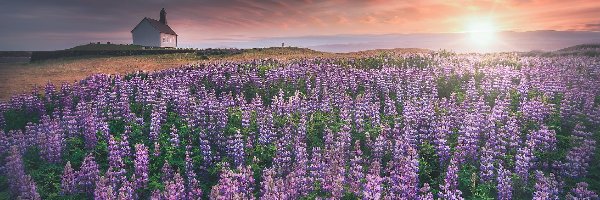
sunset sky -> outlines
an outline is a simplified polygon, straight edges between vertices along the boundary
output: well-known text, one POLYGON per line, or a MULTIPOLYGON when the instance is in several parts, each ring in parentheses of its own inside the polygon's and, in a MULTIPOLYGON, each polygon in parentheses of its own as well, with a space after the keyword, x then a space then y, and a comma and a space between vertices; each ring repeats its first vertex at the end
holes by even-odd
MULTIPOLYGON (((582 38, 591 42, 600 42, 600 0, 525 0, 499 1, 445 1, 419 0, 398 1, 384 0, 308 0, 286 1, 269 0, 253 1, 220 0, 210 1, 184 0, 105 0, 101 1, 83 0, 17 0, 0 2, 0 24, 4 25, 0 33, 0 50, 46 50, 63 49, 76 45, 99 41, 110 41, 116 43, 131 43, 131 30, 144 16, 157 19, 161 8, 165 7, 169 25, 179 34, 179 47, 233 47, 266 46, 288 41, 290 45, 307 46, 368 44, 371 40, 363 39, 381 35, 378 41, 390 35, 397 35, 391 39, 402 40, 402 36, 419 36, 420 41, 435 38, 450 34, 477 31, 479 24, 494 32, 523 32, 545 30, 568 31, 575 34, 582 34, 571 31, 586 32, 590 38, 582 38)), ((570 35, 562 35, 563 39, 569 39, 570 35)))

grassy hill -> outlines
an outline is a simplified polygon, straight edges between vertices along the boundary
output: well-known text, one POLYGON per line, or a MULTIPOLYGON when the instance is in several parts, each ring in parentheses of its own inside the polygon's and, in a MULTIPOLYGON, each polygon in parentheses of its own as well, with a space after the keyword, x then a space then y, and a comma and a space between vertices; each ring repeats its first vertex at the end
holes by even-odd
POLYGON ((144 48, 145 47, 139 45, 125 44, 105 44, 92 43, 88 44, 82 45, 67 49, 66 50, 94 51, 101 50, 143 50, 144 48))
POLYGON ((600 44, 580 44, 582 45, 577 45, 565 48, 558 50, 560 52, 564 52, 581 51, 596 50, 600 50, 600 44))
POLYGON ((520 53, 520 55, 525 56, 542 56, 546 57, 551 56, 557 56, 572 55, 585 56, 596 57, 600 56, 600 44, 579 44, 581 45, 577 45, 568 47, 554 51, 532 51, 520 53))

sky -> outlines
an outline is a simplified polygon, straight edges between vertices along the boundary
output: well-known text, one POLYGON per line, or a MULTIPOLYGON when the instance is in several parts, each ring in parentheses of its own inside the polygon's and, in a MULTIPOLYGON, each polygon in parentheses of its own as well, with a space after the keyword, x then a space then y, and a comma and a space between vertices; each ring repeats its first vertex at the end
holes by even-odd
POLYGON ((210 48, 234 47, 243 48, 278 46, 283 42, 287 45, 313 48, 319 50, 340 52, 376 48, 412 47, 440 49, 471 50, 550 50, 580 43, 600 43, 600 0, 460 0, 452 1, 416 0, 397 1, 389 0, 240 0, 96 0, 2 0, 0 4, 0 24, 4 25, 0 32, 0 50, 56 50, 93 42, 132 43, 130 30, 145 17, 158 19, 160 8, 166 8, 168 24, 178 33, 179 47, 210 48), (529 41, 528 47, 522 44, 529 41))

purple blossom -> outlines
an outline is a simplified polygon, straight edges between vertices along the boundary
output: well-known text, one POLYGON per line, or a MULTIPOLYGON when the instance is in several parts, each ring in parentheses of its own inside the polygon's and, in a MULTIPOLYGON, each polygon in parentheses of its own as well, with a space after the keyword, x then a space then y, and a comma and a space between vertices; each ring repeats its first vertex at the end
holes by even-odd
MULTIPOLYGON (((199 182, 196 178, 196 174, 194 171, 194 167, 192 158, 190 156, 190 151, 186 150, 185 161, 185 172, 187 182, 186 186, 186 190, 187 196, 190 199, 197 199, 202 197, 202 191, 200 187, 199 182)), ((188 145, 185 149, 190 149, 192 147, 188 145)))
POLYGON ((363 185, 363 181, 362 181, 365 177, 365 175, 363 171, 363 165, 362 152, 360 149, 360 142, 358 139, 355 143, 354 148, 355 149, 352 154, 353 155, 351 159, 349 164, 350 166, 350 172, 349 170, 347 181, 348 181, 350 186, 349 189, 352 192, 356 194, 354 195, 359 195, 362 190, 363 185))
POLYGON ((105 200, 109 200, 116 199, 115 193, 114 189, 110 183, 109 179, 103 176, 97 181, 94 191, 94 199, 105 200))
POLYGON ((450 146, 448 146, 448 137, 452 135, 453 131, 452 130, 451 124, 448 118, 449 117, 442 117, 437 124, 433 126, 437 128, 434 132, 434 139, 433 143, 435 144, 436 152, 437 156, 439 157, 440 163, 445 163, 449 160, 450 156, 450 146))
POLYGON ((500 164, 498 168, 498 173, 497 180, 498 184, 497 185, 498 195, 498 199, 503 200, 508 200, 512 199, 512 181, 511 177, 512 173, 507 169, 504 169, 502 165, 500 164))
POLYGON ((94 155, 88 154, 85 158, 79 171, 77 172, 76 177, 78 187, 78 191, 85 193, 91 193, 94 191, 95 185, 98 180, 99 176, 99 169, 98 165, 95 161, 94 155))
POLYGON ((380 199, 382 194, 383 189, 383 185, 382 185, 384 180, 380 175, 380 166, 379 162, 375 161, 376 162, 373 162, 369 168, 369 172, 366 176, 366 181, 362 194, 365 200, 366 199, 373 200, 380 199))
POLYGON ((419 198, 417 199, 424 200, 434 200, 433 195, 430 190, 430 187, 428 183, 424 183, 423 187, 421 187, 419 191, 420 193, 419 198))
POLYGON ((571 190, 571 194, 570 192, 566 197, 567 200, 582 200, 587 199, 592 200, 596 200, 600 199, 596 193, 595 192, 588 189, 588 184, 584 182, 581 182, 577 183, 576 187, 571 190))
POLYGON ((532 168, 533 164, 533 159, 535 159, 535 156, 533 154, 533 148, 534 144, 532 140, 529 140, 526 144, 526 145, 518 149, 516 156, 515 167, 515 173, 520 176, 523 180, 525 182, 529 181, 528 180, 529 174, 529 170, 532 168))
POLYGON ((135 199, 135 192, 133 183, 130 181, 124 181, 122 185, 119 189, 118 194, 118 199, 120 200, 135 199))
POLYGON ((558 197, 559 191, 558 184, 555 179, 553 174, 551 174, 547 177, 540 171, 536 171, 536 178, 537 180, 535 184, 535 191, 533 194, 533 199, 536 200, 550 200, 559 199, 558 197))
POLYGON ((173 179, 174 173, 174 172, 169 162, 165 161, 162 168, 161 169, 161 180, 164 182, 168 181, 173 179))
POLYGON ((166 182, 165 187, 165 191, 163 192, 163 196, 165 200, 174 200, 185 199, 186 197, 184 182, 183 178, 181 177, 179 173, 175 173, 174 177, 173 175, 173 180, 169 181, 166 182))
POLYGON ((175 147, 179 147, 180 141, 178 131, 174 124, 170 130, 170 138, 169 140, 171 144, 175 147))
POLYGON ((571 137, 572 139, 572 143, 577 145, 572 148, 567 154, 566 158, 566 162, 563 167, 564 174, 571 177, 581 177, 587 175, 587 170, 589 163, 593 158, 594 153, 596 148, 596 141, 592 138, 592 134, 588 132, 583 131, 583 126, 577 125, 571 137))
POLYGON ((65 194, 71 194, 75 192, 77 188, 76 187, 76 173, 71 166, 70 161, 65 165, 63 172, 63 174, 61 178, 61 185, 62 193, 65 194))
POLYGON ((209 197, 212 199, 255 199, 252 193, 254 185, 254 180, 252 172, 249 167, 244 167, 240 166, 234 171, 229 169, 225 169, 221 174, 218 183, 212 189, 209 197))
POLYGON ((462 200, 462 193, 458 188, 458 168, 457 163, 455 159, 451 159, 450 165, 448 166, 445 179, 444 180, 444 184, 440 186, 440 190, 439 197, 443 199, 456 200, 462 200))
POLYGON ((122 158, 123 154, 121 146, 115 138, 111 135, 108 142, 108 158, 109 166, 115 169, 119 169, 123 167, 124 165, 122 158))
POLYGON ((482 151, 482 153, 480 161, 480 177, 483 182, 487 182, 492 180, 494 177, 494 173, 495 169, 494 168, 494 159, 493 154, 495 153, 491 151, 489 147, 482 147, 481 153, 482 151))
POLYGON ((147 184, 149 179, 148 178, 149 169, 148 168, 149 164, 149 160, 148 149, 144 144, 136 144, 135 147, 136 153, 135 151, 134 170, 135 184, 135 188, 145 188, 147 184))
POLYGON ((239 131, 228 140, 228 155, 231 156, 232 160, 233 160, 234 166, 239 166, 243 164, 244 164, 245 160, 244 145, 244 141, 241 134, 239 131))
POLYGON ((390 191, 389 197, 395 199, 397 198, 402 199, 414 199, 418 197, 419 183, 418 173, 419 167, 417 151, 406 142, 406 140, 397 140, 393 159, 389 169, 390 175, 389 179, 390 191))
POLYGON ((6 160, 5 170, 11 192, 19 198, 16 199, 41 199, 37 192, 35 183, 30 176, 26 174, 21 154, 16 146, 12 146, 10 153, 6 160))

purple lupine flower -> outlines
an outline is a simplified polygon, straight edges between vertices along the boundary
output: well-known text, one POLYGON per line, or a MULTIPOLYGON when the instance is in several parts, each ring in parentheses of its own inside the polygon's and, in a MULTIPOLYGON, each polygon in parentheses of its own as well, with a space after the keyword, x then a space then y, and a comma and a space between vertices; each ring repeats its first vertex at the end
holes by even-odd
POLYGON ((556 146, 556 134, 554 130, 549 130, 546 126, 542 126, 539 131, 534 131, 530 134, 528 135, 529 139, 529 140, 533 140, 534 144, 534 149, 536 150, 543 151, 543 152, 555 150, 556 146))
POLYGON ((111 166, 110 165, 105 174, 105 176, 108 180, 110 185, 116 194, 116 192, 120 185, 127 181, 126 173, 127 173, 125 168, 114 168, 111 166))
POLYGON ((289 140, 284 138, 283 138, 276 141, 276 149, 275 156, 273 159, 273 166, 276 172, 280 175, 287 175, 289 172, 291 168, 292 157, 292 153, 289 148, 288 146, 289 140))
POLYGON ((457 161, 460 161, 462 163, 463 160, 472 158, 476 158, 477 155, 478 145, 483 130, 482 127, 483 126, 482 117, 478 116, 478 114, 470 114, 467 118, 465 122, 459 131, 457 149, 458 154, 455 156, 458 156, 457 161))
POLYGON ((488 147, 483 146, 481 151, 482 153, 480 160, 480 177, 483 182, 487 182, 492 180, 493 178, 495 169, 494 168, 494 158, 493 156, 494 152, 488 147))
POLYGON ((376 162, 372 162, 371 166, 369 168, 369 172, 366 176, 366 182, 364 188, 362 192, 364 199, 372 200, 376 200, 380 199, 382 194, 383 188, 383 179, 380 175, 380 165, 378 161, 374 161, 376 162))
POLYGON ((238 129, 236 134, 231 137, 228 141, 228 154, 233 160, 234 167, 235 166, 239 166, 243 164, 244 164, 245 160, 244 146, 244 142, 241 134, 238 129))
POLYGON ((186 194, 185 190, 184 181, 182 177, 181 177, 179 173, 175 173, 173 177, 173 180, 169 181, 166 182, 165 186, 165 190, 163 194, 165 200, 173 200, 186 199, 186 194))
POLYGON ((352 157, 349 164, 350 164, 350 171, 348 175, 347 181, 348 180, 350 185, 349 190, 357 195, 359 195, 362 190, 363 184, 362 180, 364 179, 365 175, 363 171, 363 165, 362 152, 360 149, 360 140, 356 140, 354 147, 355 149, 352 153, 352 157))
POLYGON ((498 174, 497 178, 498 186, 497 184, 498 195, 498 199, 503 200, 508 200, 512 199, 512 183, 511 174, 512 174, 508 169, 504 169, 502 165, 500 164, 498 168, 498 174))
POLYGON ((240 166, 235 170, 240 172, 235 172, 229 169, 226 169, 221 173, 219 181, 212 189, 209 197, 212 199, 254 199, 252 192, 254 187, 254 180, 252 170, 248 167, 244 167, 240 166))
POLYGON ((203 163, 205 166, 206 167, 210 166, 212 163, 212 154, 210 144, 203 132, 200 132, 199 142, 199 146, 202 157, 204 162, 203 163))
POLYGON ((174 172, 169 162, 165 161, 162 168, 161 169, 162 176, 161 177, 162 182, 165 182, 173 179, 174 173, 174 172))
POLYGON ((18 199, 38 200, 41 200, 41 198, 38 192, 37 193, 37 188, 34 181, 33 180, 30 175, 26 175, 23 179, 21 184, 22 184, 20 188, 20 193, 17 198, 18 199))
POLYGON ((150 133, 149 134, 152 141, 157 141, 160 134, 161 126, 164 122, 166 118, 166 103, 162 99, 155 105, 154 105, 152 110, 151 117, 150 133))
POLYGON ((251 112, 247 110, 243 110, 241 114, 242 114, 241 116, 242 128, 249 128, 250 126, 251 116, 251 112))
POLYGON ((318 147, 313 147, 312 152, 312 156, 310 160, 310 163, 308 167, 308 170, 311 181, 313 184, 317 182, 322 183, 324 178, 324 170, 325 164, 323 160, 322 150, 318 147))
POLYGON ((270 110, 266 110, 266 112, 261 114, 262 115, 257 122, 259 127, 259 135, 258 140, 259 144, 267 144, 273 142, 273 140, 275 133, 274 134, 273 116, 272 112, 270 110))
POLYGON ((516 117, 509 117, 509 118, 506 124, 504 125, 503 130, 499 131, 502 136, 500 136, 501 143, 505 146, 504 150, 509 149, 515 149, 518 147, 520 138, 520 128, 517 120, 516 117))
POLYGON ((10 148, 10 137, 7 136, 2 128, 0 128, 0 153, 3 153, 1 154, 8 152, 10 148))
POLYGON ((131 127, 130 126, 126 126, 123 134, 121 138, 120 144, 122 156, 124 158, 133 156, 131 154, 131 148, 129 142, 129 135, 131 131, 131 127))
POLYGON ((122 168, 124 165, 122 159, 122 153, 120 143, 118 143, 112 135, 109 137, 108 146, 108 158, 109 166, 114 168, 117 169, 122 168))
POLYGON ((96 182, 96 185, 94 191, 94 199, 103 200, 111 200, 116 199, 115 193, 114 189, 107 178, 103 176, 96 182))
POLYGON ((444 180, 444 184, 440 186, 440 191, 439 196, 441 199, 458 200, 462 200, 462 193, 458 188, 458 170, 457 161, 453 158, 452 157, 450 164, 447 169, 446 174, 446 176, 444 180))
POLYGON ((547 177, 540 171, 536 171, 536 178, 537 180, 535 184, 535 191, 533 194, 533 199, 536 200, 554 200, 559 199, 558 197, 559 191, 558 184, 555 179, 553 174, 551 174, 547 177))
POLYGON ((535 157, 533 153, 533 148, 534 144, 532 140, 528 140, 524 147, 519 148, 516 155, 515 168, 515 173, 521 177, 525 183, 526 182, 528 181, 529 174, 529 171, 533 165, 532 160, 536 158, 535 157))
POLYGON ((75 193, 76 189, 76 173, 71 166, 71 165, 70 161, 68 161, 64 168, 62 177, 61 178, 61 186, 62 194, 70 194, 75 193))
POLYGON ((86 149, 94 149, 98 141, 97 134, 100 130, 99 129, 99 124, 98 120, 101 120, 93 112, 91 106, 85 102, 79 102, 76 108, 76 113, 77 117, 81 119, 80 124, 82 128, 85 144, 86 149))
POLYGON ((567 195, 565 199, 570 200, 596 200, 600 199, 598 195, 595 192, 588 189, 588 184, 584 182, 578 182, 575 189, 574 187, 568 195, 567 195))
POLYGON ((169 140, 171 144, 175 147, 179 147, 180 141, 178 131, 174 124, 170 129, 170 138, 169 140))
POLYGON ((88 154, 84 159, 84 160, 80 169, 77 173, 76 175, 76 179, 78 187, 79 192, 91 194, 94 190, 96 182, 98 181, 99 175, 99 169, 98 165, 95 161, 95 159, 93 155, 92 154, 88 154))
POLYGON ((396 116, 397 114, 395 103, 395 101, 389 97, 390 96, 386 94, 385 96, 384 94, 384 99, 385 105, 384 110, 384 114, 388 116, 396 116))
POLYGON ((199 185, 200 184, 198 180, 196 178, 196 174, 194 171, 193 161, 191 157, 190 158, 190 153, 189 149, 191 149, 190 145, 186 146, 185 161, 185 173, 187 182, 186 186, 186 190, 188 199, 198 199, 202 197, 202 191, 199 185))
POLYGON ((305 139, 300 139, 300 134, 297 138, 298 141, 294 144, 296 150, 295 155, 295 163, 293 171, 288 175, 289 179, 287 178, 293 187, 289 190, 294 190, 293 197, 297 198, 307 195, 311 190, 313 185, 311 185, 310 178, 308 170, 309 164, 308 155, 306 151, 306 146, 305 139))
POLYGON ((421 187, 419 191, 420 193, 419 198, 417 199, 424 200, 434 200, 433 195, 430 190, 430 187, 428 183, 424 183, 423 187, 421 187))
POLYGON ((453 134, 450 120, 446 117, 444 116, 439 120, 438 124, 434 125, 436 128, 434 136, 434 142, 436 150, 436 153, 439 158, 440 163, 444 164, 445 163, 450 159, 450 146, 448 146, 447 141, 448 137, 453 134))
POLYGON ((152 191, 152 193, 150 199, 153 200, 162 200, 164 199, 162 195, 162 192, 159 190, 156 190, 152 191))
POLYGON ((563 167, 564 174, 571 177, 582 177, 587 174, 587 170, 589 163, 593 158, 594 153, 596 148, 596 141, 592 137, 592 133, 587 132, 583 131, 584 127, 582 125, 578 124, 575 128, 571 137, 573 144, 581 144, 578 146, 574 146, 567 154, 566 158, 566 162, 563 167))
POLYGON ((372 146, 373 155, 371 156, 373 157, 372 160, 377 160, 382 158, 386 152, 387 142, 386 136, 382 133, 380 133, 376 138, 374 143, 372 146))
POLYGON ((10 189, 10 191, 18 197, 18 199, 41 199, 39 195, 36 190, 36 186, 34 181, 32 180, 30 176, 26 174, 21 154, 17 146, 13 146, 8 157, 6 159, 5 171, 10 189))
POLYGON ((136 153, 135 151, 134 170, 135 184, 135 188, 145 188, 148 182, 149 165, 149 161, 148 148, 142 144, 136 144, 135 147, 136 153))
POLYGON ((118 193, 118 198, 116 199, 122 200, 126 200, 135 199, 135 194, 134 183, 131 181, 124 181, 121 187, 119 188, 118 193))
POLYGON ((326 129, 325 138, 325 157, 329 159, 324 160, 325 167, 324 168, 324 175, 322 185, 324 191, 331 193, 333 198, 341 198, 343 194, 345 178, 346 169, 345 164, 344 155, 342 155, 344 146, 341 142, 335 141, 334 134, 330 129, 326 129))
POLYGON ((522 112, 525 119, 533 121, 539 124, 542 124, 545 118, 549 116, 550 112, 551 112, 549 106, 545 105, 540 99, 534 99, 530 100, 526 100, 521 103, 520 111, 522 112))
POLYGON ((38 142, 40 149, 40 153, 42 157, 47 161, 53 163, 58 163, 61 161, 62 151, 64 147, 64 135, 61 130, 57 121, 52 121, 48 118, 44 118, 42 124, 38 125, 38 137, 39 141, 38 142))
POLYGON ((403 186, 404 196, 411 198, 417 196, 419 180, 418 174, 419 170, 419 164, 417 150, 409 146, 405 153, 405 156, 401 163, 401 166, 405 166, 401 170, 406 172, 401 175, 401 181, 403 186))
POLYGON ((283 188, 284 186, 275 178, 276 174, 274 169, 270 168, 269 169, 265 169, 263 172, 263 180, 261 183, 261 199, 287 199, 286 195, 287 195, 283 188))

